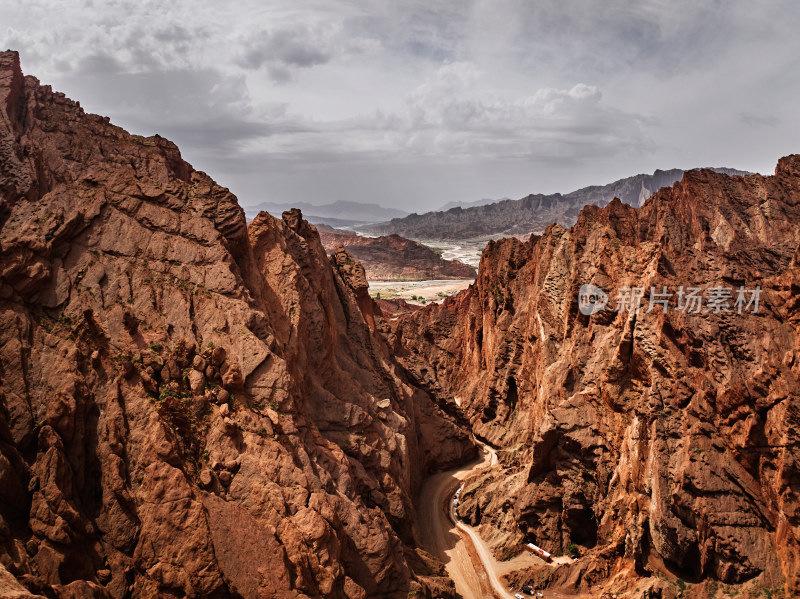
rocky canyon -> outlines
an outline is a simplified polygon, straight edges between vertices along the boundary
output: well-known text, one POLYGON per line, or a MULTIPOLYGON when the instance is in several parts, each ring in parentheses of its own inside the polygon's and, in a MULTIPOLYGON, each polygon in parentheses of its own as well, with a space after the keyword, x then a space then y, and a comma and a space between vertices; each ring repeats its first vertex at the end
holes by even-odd
POLYGON ((580 559, 556 567, 540 565, 511 576, 513 581, 578 590, 604 587, 624 597, 797 596, 800 592, 798 541, 800 533, 798 418, 800 403, 798 379, 800 261, 800 155, 780 159, 774 176, 729 176, 708 170, 690 171, 672 188, 662 189, 638 209, 615 200, 604 208, 586 207, 571 230, 555 224, 524 242, 512 238, 489 243, 483 254, 476 284, 459 295, 396 320, 391 343, 395 354, 429 393, 457 403, 476 435, 497 448, 501 467, 466 481, 457 514, 480 531, 500 559, 515 555, 529 541, 556 555, 568 553, 580 559), (761 289, 759 309, 679 311, 675 305, 626 309, 617 292, 637 288, 675 291, 680 286, 761 289), (580 312, 578 293, 584 283, 608 292, 608 307, 590 315, 580 312))
POLYGON ((426 476, 470 464, 484 443, 496 454, 497 464, 464 477, 454 517, 477 532, 499 562, 514 559, 532 542, 563 560, 533 563, 503 574, 506 587, 532 586, 560 596, 656 598, 791 597, 800 595, 800 389, 800 155, 781 158, 772 177, 692 170, 636 208, 618 201, 582 208, 573 227, 552 224, 540 235, 489 242, 474 285, 440 303, 420 307, 372 300, 364 265, 338 241, 328 256, 319 231, 297 209, 247 220, 234 194, 183 160, 177 146, 164 138, 132 135, 22 71, 17 53, 0 56, 0 598, 160 597, 394 599, 459 597, 444 556, 424 546, 419 500, 426 476), (679 310, 675 305, 626 307, 623 289, 734 289, 725 309, 679 310), (578 298, 584 284, 608 293, 608 304, 586 314, 578 298), (736 307, 735 289, 760 289, 759 304, 736 307))
POLYGON ((417 549, 413 495, 428 470, 465 461, 476 453, 467 435, 403 370, 388 351, 361 269, 327 258, 317 232, 295 210, 278 219, 262 213, 249 227, 234 196, 183 161, 176 146, 163 138, 133 136, 23 73, 16 52, 0 54, 0 303, 2 307, 0 345, 0 595, 6 597, 363 597, 452 596, 453 584, 441 576, 443 565, 417 549))

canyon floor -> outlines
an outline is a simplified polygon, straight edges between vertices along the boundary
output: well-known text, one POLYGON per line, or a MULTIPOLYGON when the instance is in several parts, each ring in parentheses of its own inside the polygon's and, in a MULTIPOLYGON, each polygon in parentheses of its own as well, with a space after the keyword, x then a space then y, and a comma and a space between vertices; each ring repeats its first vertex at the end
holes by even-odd
POLYGON ((370 295, 375 298, 381 299, 402 299, 408 302, 422 305, 432 302, 438 302, 467 288, 473 283, 475 279, 459 279, 455 280, 398 281, 369 281, 370 295))
POLYGON ((473 267, 477 268, 479 264, 481 253, 491 238, 479 238, 454 241, 444 240, 421 240, 420 242, 436 250, 441 251, 442 258, 446 260, 458 260, 473 267))
MULTIPOLYGON (((498 466, 497 452, 485 444, 474 440, 481 448, 481 454, 474 462, 452 470, 438 473, 427 478, 423 484, 417 503, 418 519, 421 527, 423 548, 445 563, 448 574, 455 584, 457 591, 463 599, 481 599, 485 597, 493 597, 497 599, 513 599, 517 591, 508 586, 503 579, 508 574, 528 567, 546 565, 546 561, 524 549, 511 559, 498 561, 486 543, 475 529, 459 520, 452 503, 457 489, 472 475, 498 466)), ((534 593, 541 592, 544 599, 562 599, 568 597, 576 599, 590 599, 592 595, 580 594, 566 595, 554 591, 534 589, 534 593)), ((571 563, 571 559, 564 555, 552 559, 552 565, 571 563)))

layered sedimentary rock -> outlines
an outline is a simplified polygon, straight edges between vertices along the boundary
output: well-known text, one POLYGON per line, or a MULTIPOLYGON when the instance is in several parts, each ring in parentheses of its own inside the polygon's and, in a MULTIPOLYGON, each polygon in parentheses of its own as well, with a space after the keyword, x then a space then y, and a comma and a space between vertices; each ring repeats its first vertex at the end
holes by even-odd
POLYGON ((475 268, 456 260, 445 260, 432 249, 420 243, 395 235, 383 236, 375 238, 364 237, 353 233, 320 226, 320 234, 323 245, 329 253, 334 253, 339 247, 343 248, 363 264, 368 280, 425 280, 448 279, 470 279, 476 276, 475 268))
POLYGON ((412 499, 425 470, 461 462, 474 452, 466 437, 397 366, 378 332, 386 327, 350 269, 327 258, 315 228, 292 211, 279 220, 262 213, 249 227, 233 195, 184 161, 175 145, 162 138, 133 136, 21 72, 16 53, 0 53, 0 584, 5 592, 65 597, 363 597, 449 596, 452 588, 433 559, 417 552, 412 499))
MULTIPOLYGON (((398 319, 394 326, 393 350, 430 392, 456 400, 469 417, 474 432, 497 447, 503 468, 466 482, 458 514, 478 527, 500 557, 516 552, 529 540, 556 554, 576 551, 586 557, 573 563, 521 572, 514 580, 582 588, 602 585, 629 592, 640 577, 659 576, 696 583, 701 597, 723 584, 742 585, 744 596, 761 596, 761 590, 783 590, 786 597, 800 595, 800 450, 798 434, 800 419, 800 155, 780 159, 774 176, 728 176, 705 170, 687 172, 679 183, 661 191, 637 209, 615 200, 604 208, 586 207, 571 230, 555 224, 525 243, 512 238, 488 244, 475 286, 457 296, 398 319), (579 311, 578 289, 589 283, 608 293, 608 306, 588 316, 579 311), (706 300, 698 314, 677 308, 679 288, 700 287, 706 300), (646 289, 639 311, 624 309, 625 288, 646 289), (748 291, 761 287, 759 307, 736 305, 739 287, 748 291), (666 313, 660 303, 650 310, 649 289, 664 292, 672 293, 666 313), (725 307, 707 303, 715 287, 733 290, 725 307)), ((661 596, 656 577, 640 596, 661 596)))

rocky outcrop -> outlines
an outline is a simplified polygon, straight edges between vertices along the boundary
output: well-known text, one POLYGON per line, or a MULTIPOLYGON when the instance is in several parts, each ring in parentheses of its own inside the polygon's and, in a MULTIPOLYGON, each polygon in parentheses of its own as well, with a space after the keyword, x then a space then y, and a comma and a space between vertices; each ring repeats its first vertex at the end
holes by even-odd
POLYGON ((408 280, 469 279, 476 277, 475 269, 457 260, 445 260, 434 250, 420 243, 395 235, 383 236, 375 238, 364 237, 353 233, 320 226, 320 234, 323 245, 329 253, 334 254, 340 247, 345 249, 364 265, 368 280, 408 280))
POLYGON ((466 436, 397 365, 379 333, 387 326, 363 295, 356 277, 328 260, 315 229, 296 211, 277 219, 263 213, 248 227, 234 195, 183 161, 176 146, 163 138, 133 136, 21 72, 16 53, 0 53, 0 568, 0 585, 9 592, 64 597, 403 597, 453 591, 428 569, 416 570, 413 497, 425 471, 458 463, 475 454, 466 436))
MULTIPOLYGON (((363 226, 359 229, 374 235, 398 234, 416 239, 445 239, 460 240, 498 236, 526 236, 532 233, 542 233, 549 224, 555 223, 568 227, 574 225, 582 208, 588 205, 605 206, 616 197, 633 206, 639 206, 654 193, 663 187, 668 187, 679 180, 686 171, 678 169, 657 170, 651 175, 641 174, 619 180, 603 186, 591 186, 565 194, 531 194, 518 200, 505 200, 465 208, 457 207, 444 211, 415 214, 374 225, 363 226)), ((718 168, 711 170, 731 175, 743 175, 748 173, 726 168, 718 168)))
POLYGON ((781 158, 774 176, 727 176, 707 170, 687 172, 676 186, 659 191, 638 210, 616 199, 604 208, 586 207, 571 230, 555 225, 526 242, 510 239, 490 243, 482 256, 479 278, 469 291, 396 320, 392 342, 397 355, 431 393, 454 400, 465 411, 476 434, 498 447, 502 468, 466 482, 458 514, 479 529, 501 558, 530 540, 554 553, 576 552, 584 557, 556 569, 546 566, 517 576, 544 585, 591 588, 609 585, 616 591, 634 593, 638 577, 660 576, 675 581, 682 578, 709 592, 723 583, 747 596, 761 596, 759 589, 783 590, 786 597, 800 594, 800 532, 798 416, 800 412, 800 314, 797 297, 800 281, 800 155, 781 158), (650 288, 677 294, 679 288, 699 287, 706 301, 698 313, 678 309, 674 294, 665 313, 660 304, 649 307, 650 288), (592 284, 608 293, 608 306, 590 315, 580 312, 578 294, 583 284, 592 284), (647 289, 640 311, 624 310, 625 290, 637 287, 647 289), (735 305, 739 288, 761 288, 759 307, 735 305), (733 288, 725 309, 707 304, 715 288, 733 288))
POLYGON ((393 218, 398 218, 408 215, 406 211, 371 203, 338 200, 334 202, 321 205, 317 205, 302 201, 280 202, 261 202, 253 206, 242 206, 247 215, 254 217, 263 210, 277 216, 294 208, 300 209, 308 221, 317 225, 322 229, 327 225, 332 226, 349 226, 361 224, 380 222, 393 218))
POLYGON ((380 309, 382 314, 387 317, 394 318, 403 314, 410 313, 422 309, 421 305, 407 302, 401 298, 381 299, 380 298, 375 300, 375 305, 380 309))

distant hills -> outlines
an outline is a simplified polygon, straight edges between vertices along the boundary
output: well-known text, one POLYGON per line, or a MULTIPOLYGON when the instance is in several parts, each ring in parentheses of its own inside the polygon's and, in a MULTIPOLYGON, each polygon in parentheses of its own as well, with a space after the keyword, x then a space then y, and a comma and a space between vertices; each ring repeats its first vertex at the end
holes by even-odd
POLYGON ((408 212, 371 203, 362 203, 350 201, 336 201, 336 202, 320 205, 315 205, 305 202, 282 203, 274 202, 265 202, 252 206, 243 206, 247 217, 253 219, 260 211, 265 211, 279 218, 283 212, 293 208, 299 208, 302 212, 305 219, 314 224, 325 224, 334 227, 344 227, 381 222, 406 216, 408 212))
POLYGON ((413 281, 439 279, 473 279, 477 275, 474 268, 456 260, 445 260, 434 250, 420 243, 394 235, 372 238, 364 237, 352 232, 339 230, 322 224, 317 227, 326 253, 332 254, 338 246, 343 246, 349 253, 363 264, 368 281, 381 280, 392 280, 413 281))
POLYGON ((445 204, 439 208, 439 211, 445 211, 457 207, 466 208, 480 206, 495 203, 502 201, 508 200, 511 198, 503 198, 495 199, 486 198, 470 202, 460 201, 452 201, 445 204))
MULTIPOLYGON (((456 206, 445 211, 412 214, 383 223, 358 227, 359 231, 373 235, 397 234, 412 239, 460 240, 499 235, 526 235, 533 232, 542 232, 549 224, 556 223, 568 227, 574 224, 582 207, 591 204, 605 206, 615 197, 634 206, 638 206, 662 187, 669 187, 681 179, 685 171, 680 169, 657 170, 651 175, 641 174, 619 180, 606 185, 585 187, 567 194, 532 194, 517 200, 505 200, 487 204, 467 207, 456 206)), ((711 168, 716 172, 731 175, 744 175, 749 173, 731 168, 711 168)))

